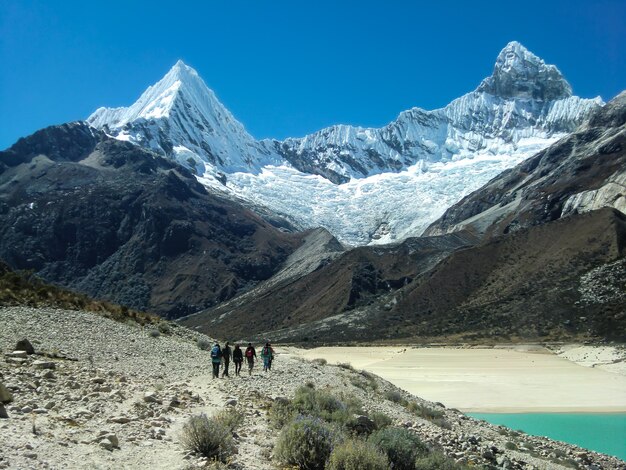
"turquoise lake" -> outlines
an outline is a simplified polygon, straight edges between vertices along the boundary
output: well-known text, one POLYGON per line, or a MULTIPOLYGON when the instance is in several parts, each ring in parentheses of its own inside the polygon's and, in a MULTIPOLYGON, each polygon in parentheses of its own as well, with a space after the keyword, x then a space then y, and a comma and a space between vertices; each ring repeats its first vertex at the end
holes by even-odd
POLYGON ((522 430, 528 434, 540 436, 546 436, 553 439, 574 444, 584 448, 616 456, 622 460, 626 460, 626 414, 588 414, 544 413, 518 414, 474 413, 468 413, 469 416, 516 430, 522 430))

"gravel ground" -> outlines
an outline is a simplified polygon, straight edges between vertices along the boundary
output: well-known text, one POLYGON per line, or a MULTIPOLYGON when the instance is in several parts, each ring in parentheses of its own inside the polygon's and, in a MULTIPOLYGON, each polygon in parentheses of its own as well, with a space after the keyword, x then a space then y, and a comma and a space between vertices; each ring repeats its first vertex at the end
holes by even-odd
POLYGON ((198 340, 209 341, 206 337, 172 324, 167 332, 156 335, 154 328, 120 323, 87 312, 13 307, 0 309, 0 347, 5 358, 0 360, 0 381, 12 395, 12 401, 5 404, 8 419, 0 419, 0 468, 92 468, 96 469, 145 468, 191 469, 211 466, 206 460, 188 452, 180 444, 182 425, 189 417, 201 413, 211 414, 234 406, 244 415, 244 422, 234 437, 239 450, 228 467, 240 469, 276 469, 271 457, 277 433, 267 420, 267 407, 278 397, 291 397, 299 386, 311 381, 316 387, 357 397, 366 411, 384 412, 398 425, 411 429, 427 442, 459 461, 505 469, 561 469, 573 464, 582 469, 626 469, 626 464, 617 459, 546 439, 512 433, 504 428, 471 419, 459 412, 414 397, 383 380, 346 367, 326 365, 301 359, 290 348, 278 348, 272 372, 264 373, 257 367, 251 375, 218 379, 211 379, 209 353, 198 348, 198 340), (401 404, 388 399, 394 394, 444 413, 440 422, 432 422, 417 416, 401 404), (27 337, 38 354, 33 355, 13 354, 16 341, 27 337), (506 442, 514 442, 519 450, 506 450, 506 442))

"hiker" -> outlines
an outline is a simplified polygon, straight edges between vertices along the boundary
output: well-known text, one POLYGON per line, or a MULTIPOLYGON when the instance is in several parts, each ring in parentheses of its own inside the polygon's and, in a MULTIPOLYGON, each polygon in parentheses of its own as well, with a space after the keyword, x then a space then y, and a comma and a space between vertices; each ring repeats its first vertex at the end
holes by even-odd
POLYGON ((254 364, 254 361, 257 356, 256 357, 256 352, 254 347, 253 347, 251 343, 248 343, 248 346, 245 352, 246 359, 247 359, 249 375, 251 375, 254 364))
POLYGON ((243 360, 243 352, 240 347, 237 343, 234 348, 232 356, 234 364, 235 364, 235 372, 236 376, 239 376, 240 374, 241 369, 243 360))
POLYGON ((225 344, 224 348, 222 350, 222 355, 224 366, 222 377, 228 377, 229 375, 229 365, 232 353, 229 344, 228 340, 225 344))
POLYGON ((265 372, 271 370, 271 363, 273 358, 274 352, 269 342, 267 342, 263 348, 261 352, 261 358, 263 359, 264 369, 265 372))
POLYGON ((213 370, 213 378, 219 378, 219 373, 220 365, 222 357, 222 352, 219 344, 215 343, 210 353, 212 362, 213 370))

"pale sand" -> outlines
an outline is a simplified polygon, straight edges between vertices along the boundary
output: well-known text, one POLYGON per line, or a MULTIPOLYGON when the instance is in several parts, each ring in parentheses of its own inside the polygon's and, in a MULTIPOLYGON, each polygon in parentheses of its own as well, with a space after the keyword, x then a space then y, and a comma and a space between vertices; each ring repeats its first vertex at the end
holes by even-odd
POLYGON ((529 347, 481 349, 379 347, 323 347, 309 350, 290 349, 292 353, 311 359, 324 358, 330 363, 349 363, 354 367, 372 372, 419 397, 465 411, 511 413, 544 412, 626 412, 626 375, 581 365, 566 359, 540 347, 529 347))

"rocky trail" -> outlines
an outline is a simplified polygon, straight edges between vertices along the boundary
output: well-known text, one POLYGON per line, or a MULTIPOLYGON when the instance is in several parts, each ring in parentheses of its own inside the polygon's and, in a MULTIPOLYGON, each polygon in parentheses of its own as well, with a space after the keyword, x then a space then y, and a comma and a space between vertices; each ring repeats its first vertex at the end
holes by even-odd
POLYGON ((366 427, 371 421, 366 415, 375 411, 386 414, 397 425, 412 429, 424 442, 441 449, 456 460, 481 468, 523 469, 626 469, 626 464, 618 459, 543 438, 533 437, 469 418, 458 411, 414 397, 377 377, 354 369, 347 364, 336 366, 300 358, 290 348, 278 348, 272 372, 263 373, 259 363, 250 377, 245 369, 241 375, 217 379, 211 379, 209 352, 199 347, 210 344, 210 338, 173 324, 162 324, 161 329, 117 322, 88 312, 22 307, 0 308, 0 403, 0 457, 0 468, 21 469, 89 468, 94 469, 147 468, 189 469, 195 468, 280 469, 273 459, 273 447, 279 432, 268 421, 268 409, 275 400, 292 397, 298 387, 310 382, 317 388, 357 398, 362 403, 363 415, 356 420, 366 427), (244 417, 243 423, 234 433, 237 451, 228 466, 220 467, 186 450, 181 443, 182 426, 191 416, 203 413, 210 415, 225 409, 240 412, 244 417), (29 351, 27 343, 17 344, 26 338, 35 351, 29 351))

